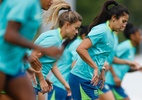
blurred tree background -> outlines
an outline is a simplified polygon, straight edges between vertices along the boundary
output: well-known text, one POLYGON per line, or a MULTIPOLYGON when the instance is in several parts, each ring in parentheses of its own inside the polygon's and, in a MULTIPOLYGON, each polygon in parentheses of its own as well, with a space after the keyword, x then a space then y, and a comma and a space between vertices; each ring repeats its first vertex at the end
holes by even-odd
MULTIPOLYGON (((83 18, 83 25, 87 25, 91 23, 95 16, 100 12, 103 5, 103 3, 107 0, 76 0, 76 8, 77 12, 81 14, 83 18)), ((141 10, 142 10, 141 5, 142 7, 142 1, 140 0, 115 0, 119 3, 127 7, 130 13, 130 15, 129 22, 134 23, 132 24, 139 26, 137 27, 142 27, 142 17, 140 9, 141 10)), ((120 42, 122 41, 126 39, 122 36, 124 35, 120 33, 118 36, 119 36, 119 40, 120 42)))

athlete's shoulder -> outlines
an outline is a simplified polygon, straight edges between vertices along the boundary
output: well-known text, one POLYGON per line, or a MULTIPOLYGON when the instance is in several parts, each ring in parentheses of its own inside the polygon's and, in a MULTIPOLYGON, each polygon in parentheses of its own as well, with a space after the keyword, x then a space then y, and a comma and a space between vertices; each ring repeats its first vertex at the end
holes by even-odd
POLYGON ((53 29, 55 30, 49 30, 42 33, 41 33, 40 37, 53 37, 57 35, 58 33, 57 29, 53 29))
POLYGON ((102 24, 97 25, 92 28, 90 32, 96 32, 96 34, 103 34, 104 33, 105 35, 107 28, 107 27, 106 23, 102 23, 102 24))

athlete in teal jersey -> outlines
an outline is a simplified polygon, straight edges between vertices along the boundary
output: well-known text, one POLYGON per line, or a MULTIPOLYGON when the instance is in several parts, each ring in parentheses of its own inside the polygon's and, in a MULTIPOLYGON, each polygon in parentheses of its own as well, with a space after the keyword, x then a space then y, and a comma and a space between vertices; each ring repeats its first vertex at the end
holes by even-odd
MULTIPOLYGON (((117 51, 117 55, 116 53, 117 57, 118 57, 122 59, 131 60, 131 61, 135 59, 134 58, 136 52, 136 48, 132 45, 130 40, 126 40, 126 41, 120 44, 119 45, 117 51)), ((130 67, 127 65, 114 64, 112 65, 114 70, 118 77, 122 80, 125 74, 129 71, 130 67)), ((115 85, 115 83, 112 76, 110 72, 108 72, 106 76, 107 79, 106 82, 107 83, 111 85, 115 85)))
MULTIPOLYGON (((43 47, 49 47, 53 46, 56 47, 61 48, 62 40, 63 39, 60 32, 60 28, 52 30, 42 33, 37 39, 36 38, 35 44, 39 45, 43 47)), ((49 72, 53 66, 53 65, 56 61, 56 59, 52 57, 45 55, 44 55, 40 58, 39 59, 42 64, 42 71, 41 69, 42 74, 44 77, 45 80, 46 78, 46 77, 49 72)), ((39 89, 40 89, 40 86, 38 82, 37 86, 34 86, 39 89)))
POLYGON ((12 97, 12 99, 26 100, 28 99, 33 100, 34 98, 32 89, 28 82, 27 77, 26 77, 24 72, 21 72, 21 68, 23 64, 23 58, 25 55, 26 48, 31 48, 38 49, 43 52, 43 51, 48 54, 45 50, 48 50, 35 45, 31 42, 30 42, 26 40, 31 40, 35 34, 39 26, 41 19, 40 21, 41 15, 41 4, 39 4, 44 2, 44 5, 42 5, 42 8, 46 10, 49 8, 50 0, 47 2, 44 1, 46 0, 29 0, 31 1, 24 0, 26 1, 13 0, 11 3, 11 0, 3 0, 2 2, 1 0, 0 10, 1 8, 0 23, 1 23, 0 28, 0 34, 1 32, 0 39, 0 46, 4 48, 1 48, 0 51, 0 77, 2 82, 0 84, 0 92, 3 88, 7 87, 6 92, 7 90, 10 95, 14 95, 12 97), (20 91, 15 91, 15 85, 19 90, 20 91), (26 88, 22 89, 23 85, 24 84, 26 88), (26 95, 24 98, 22 94, 24 94, 26 95), (21 78, 16 78, 19 77, 21 78), (6 82, 4 81, 7 80, 6 82), (46 4, 46 8, 45 6, 46 4))
MULTIPOLYGON (((115 35, 115 39, 114 37, 115 41, 115 42, 113 50, 109 56, 107 60, 107 61, 109 64, 108 65, 104 65, 104 66, 108 72, 109 69, 112 70, 112 64, 124 64, 130 67, 136 68, 138 65, 135 61, 130 61, 132 60, 122 58, 118 58, 118 56, 116 56, 116 53, 118 45, 118 38, 116 33, 115 35)), ((105 100, 109 99, 110 100, 114 100, 114 97, 112 92, 107 84, 105 82, 104 88, 101 90, 99 90, 99 100, 105 100)), ((111 77, 107 77, 106 76, 106 80, 107 82, 107 78, 111 79, 109 78, 111 77)), ((109 71, 108 73, 110 73, 109 71)), ((106 73, 107 75, 107 72, 106 73)))
POLYGON ((2 23, 0 27, 0 33, 1 31, 0 40, 0 46, 2 47, 0 50, 1 59, 0 60, 0 71, 2 71, 7 74, 14 75, 19 71, 22 65, 22 59, 25 54, 26 48, 21 47, 17 45, 14 45, 10 43, 6 42, 4 38, 8 21, 13 21, 20 22, 22 26, 19 31, 22 36, 26 38, 31 40, 35 34, 40 24, 41 19, 41 11, 40 4, 39 0, 33 0, 29 1, 27 0, 23 2, 22 2, 18 0, 13 0, 11 3, 11 0, 4 0, 0 6, 1 12, 3 15, 4 16, 0 16, 0 23, 2 23), (33 11, 32 12, 32 13, 29 12, 33 11), (18 10, 21 9, 20 11, 18 10), (14 58, 16 59, 13 59, 14 58), (11 60, 12 59, 14 60, 11 60))
POLYGON ((110 0, 105 2, 103 8, 101 12, 94 20, 90 26, 90 31, 86 39, 83 40, 79 46, 78 45, 77 51, 80 57, 76 62, 75 66, 74 67, 71 71, 69 82, 71 88, 73 99, 78 100, 88 100, 92 99, 93 100, 97 100, 98 98, 98 88, 100 87, 102 88, 103 87, 104 77, 104 71, 102 68, 104 64, 105 61, 113 49, 114 45, 114 35, 113 31, 117 31, 117 32, 121 31, 121 28, 125 27, 129 17, 129 13, 125 7, 120 5, 115 1, 114 0, 110 0), (115 5, 111 8, 108 8, 109 5, 115 5))
MULTIPOLYGON (((117 55, 119 58, 124 59, 130 60, 132 61, 134 59, 136 48, 132 46, 131 42, 129 41, 131 40, 126 40, 126 41, 122 43, 118 46, 117 55)), ((131 68, 127 65, 124 65, 120 64, 122 65, 117 64, 113 64, 112 67, 117 77, 122 81, 122 80, 124 76, 130 69, 131 68)), ((106 77, 107 81, 106 79, 106 84, 110 85, 110 89, 111 87, 112 86, 116 86, 116 82, 115 84, 114 79, 111 73, 110 72, 109 70, 107 74, 106 73, 106 77)), ((119 99, 122 98, 120 99, 128 98, 128 97, 125 93, 124 91, 124 93, 122 92, 118 93, 120 92, 117 93, 117 91, 119 90, 115 89, 111 91, 114 93, 115 93, 115 98, 119 99)))
MULTIPOLYGON (((49 12, 52 12, 48 19, 52 19, 48 21, 53 21, 53 27, 52 25, 53 30, 48 31, 40 35, 38 39, 34 42, 37 44, 43 47, 48 47, 55 46, 59 48, 61 48, 62 43, 62 39, 65 39, 65 42, 63 42, 63 46, 64 44, 66 47, 67 43, 66 45, 65 43, 67 39, 72 39, 78 32, 78 30, 81 24, 82 20, 82 18, 77 12, 69 10, 71 9, 69 4, 64 1, 60 1, 62 2, 56 2, 51 8, 49 12), (63 9, 65 9, 65 12, 61 13, 59 17, 58 15, 59 11, 63 9), (54 16, 53 18, 53 15, 57 15, 56 17, 54 16), (59 27, 58 29, 55 27, 59 27)), ((42 64, 42 68, 41 73, 37 74, 37 78, 39 82, 35 87, 36 93, 39 92, 45 93, 49 91, 50 91, 48 85, 52 85, 45 82, 46 76, 49 72, 51 69, 54 74, 58 74, 59 76, 60 72, 59 73, 58 68, 55 66, 54 68, 53 65, 58 60, 54 58, 49 56, 46 56, 40 52, 33 50, 33 53, 32 51, 31 56, 36 54, 41 53, 41 57, 40 55, 39 59, 42 64)), ((60 78, 64 84, 66 88, 70 91, 70 87, 69 86, 65 80, 64 81, 61 75, 60 76, 60 78)))
MULTIPOLYGON (((126 28, 124 32, 125 37, 131 40, 127 40, 119 44, 116 54, 116 56, 122 59, 128 60, 132 61, 134 58, 136 52, 136 48, 135 47, 140 44, 141 39, 140 30, 131 24, 127 24, 126 28)), ((106 82, 109 86, 114 94, 115 98, 118 99, 125 99, 129 100, 129 99, 123 88, 121 86, 121 82, 125 74, 130 70, 130 66, 122 64, 121 65, 119 64, 112 64, 113 71, 112 73, 108 72, 106 75, 107 80, 106 81, 106 82), (118 81, 119 79, 120 81, 119 83, 118 81), (117 79, 117 82, 116 80, 117 79)))
MULTIPOLYGON (((69 76, 70 70, 71 70, 75 63, 78 58, 78 53, 77 55, 76 49, 80 43, 82 38, 83 39, 84 39, 88 33, 88 28, 86 25, 85 27, 81 26, 81 28, 79 32, 79 35, 76 40, 76 37, 75 40, 74 39, 72 40, 73 42, 70 43, 66 48, 63 53, 63 54, 57 63, 57 65, 61 73, 66 81, 68 82, 69 78, 69 76)), ((51 98, 56 100, 60 99, 59 100, 61 99, 64 100, 70 100, 71 98, 71 96, 69 96, 65 88, 53 74, 50 79, 53 83, 53 87, 52 92, 51 90, 48 94, 48 100, 52 99, 51 98)))
MULTIPOLYGON (((76 49, 80 43, 82 41, 80 40, 82 39, 78 38, 76 39, 71 43, 68 45, 67 46, 63 53, 63 54, 57 63, 57 67, 58 67, 63 77, 66 81, 67 83, 69 79, 69 75, 70 71, 72 68, 73 67, 72 64, 74 64, 78 58, 78 53, 77 55, 76 49)), ((52 91, 48 93, 48 99, 50 100, 51 98, 55 98, 55 100, 66 100, 66 99, 70 97, 68 95, 67 97, 67 92, 65 88, 57 78, 53 75, 52 75, 50 79, 50 80, 53 84, 53 89, 52 91), (57 88, 61 90, 59 90, 55 89, 57 88)))
MULTIPOLYGON (((67 46, 62 55, 60 59, 58 60, 57 65, 61 73, 64 73, 62 74, 64 78, 64 80, 65 78, 68 83, 68 78, 70 71, 72 67, 72 63, 76 61, 78 59, 78 55, 76 51, 76 49, 80 43, 82 41, 80 40, 82 39, 78 38, 75 40, 67 46)), ((52 75, 50 79, 53 83, 53 85, 55 85, 61 88, 65 89, 63 86, 54 75, 53 76, 52 75)))
MULTIPOLYGON (((88 52, 91 57, 96 63, 100 71, 104 63, 107 58, 107 57, 112 50, 114 45, 113 42, 114 44, 114 34, 113 32, 108 25, 109 25, 109 21, 105 22, 107 23, 104 23, 92 28, 92 29, 88 35, 88 36, 86 37, 90 39, 92 43, 92 47, 88 49, 88 52), (102 30, 103 29, 105 30, 102 30)), ((93 71, 94 71, 92 67, 91 67, 84 61, 80 58, 79 58, 76 63, 74 67, 71 71, 71 73, 84 79, 91 80, 93 76, 93 71)))
MULTIPOLYGON (((19 72, 23 62, 22 61, 23 57, 25 54, 26 48, 24 48, 20 46, 12 44, 5 39, 7 39, 5 34, 9 32, 10 31, 14 33, 19 34, 25 38, 29 39, 31 40, 36 32, 38 28, 40 23, 41 13, 40 3, 38 0, 34 1, 36 0, 27 1, 29 0, 22 1, 18 0, 13 0, 11 3, 11 0, 3 0, 0 6, 1 13, 0 16, 0 21, 1 25, 0 26, 0 31, 1 35, 0 36, 0 45, 1 47, 0 52, 0 76, 1 80, 0 87, 0 92, 3 86, 4 88, 5 86, 6 82, 7 83, 7 90, 9 94, 11 94, 15 93, 12 98, 15 99, 17 99, 16 98, 26 100, 27 98, 26 99, 27 95, 30 100, 34 100, 33 92, 31 86, 29 86, 29 82, 27 85, 27 79, 25 79, 24 75, 24 73, 19 72), (7 76, 5 78, 8 80, 13 79, 13 84, 14 82, 14 80, 13 76, 18 76, 22 78, 25 83, 22 82, 22 84, 20 84, 17 86, 18 82, 16 78, 16 83, 12 85, 9 88, 8 84, 9 83, 9 86, 11 81, 5 82, 4 78, 2 78, 3 76, 1 73, 3 73, 7 76), (16 24, 12 24, 12 29, 11 31, 9 26, 7 30, 7 24, 8 26, 10 21, 12 21, 17 22, 21 24, 21 28, 19 29, 18 30, 19 33, 15 33, 18 31, 16 29, 15 31, 16 24), (24 89, 29 92, 26 93, 22 88, 20 88, 24 83, 27 87, 24 89), (12 87, 15 88, 16 85, 19 89, 20 90, 16 92, 12 87), (16 93, 18 92, 22 94, 25 94, 25 99, 20 94, 16 93), (30 11, 34 11, 30 14, 29 13, 30 11), (5 85, 2 85, 3 84, 5 85), (29 91, 28 90, 29 88, 29 91), (11 93, 10 91, 11 90, 11 93)), ((12 38, 9 34, 9 36, 11 39, 12 41, 12 38)), ((2 97, 1 99, 6 99, 2 97)), ((15 35, 10 34, 13 36, 15 35)), ((19 40, 18 42, 20 42, 19 40)))
MULTIPOLYGON (((60 32, 62 31, 60 31, 61 29, 59 28, 57 29, 51 30, 43 33, 39 36, 35 42, 35 44, 37 44, 43 47, 48 47, 52 46, 56 47, 61 48, 61 46, 63 38, 60 32), (53 40, 55 41, 52 41, 53 40)), ((39 59, 42 64, 42 69, 41 71, 44 78, 45 80, 47 75, 54 65, 54 64, 57 60, 55 58, 45 55, 43 55, 43 56, 39 58, 39 59)), ((40 84, 41 84, 39 79, 37 77, 38 82, 36 86, 35 84, 34 86, 38 92, 41 91, 42 93, 41 88, 40 84)), ((63 69, 68 68, 67 66, 63 69)), ((64 87, 68 88, 67 86, 64 87)), ((66 84, 67 83, 63 84, 66 85, 66 84)), ((65 50, 66 52, 66 49, 65 50)), ((58 72, 59 74, 59 71, 58 72)))

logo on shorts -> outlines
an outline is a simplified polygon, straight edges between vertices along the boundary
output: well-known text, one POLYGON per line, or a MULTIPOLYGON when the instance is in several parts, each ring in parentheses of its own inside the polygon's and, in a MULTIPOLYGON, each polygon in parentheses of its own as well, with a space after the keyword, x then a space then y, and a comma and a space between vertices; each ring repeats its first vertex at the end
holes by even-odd
POLYGON ((108 85, 105 84, 105 89, 108 90, 110 89, 108 85))
POLYGON ((96 96, 98 96, 98 90, 94 90, 95 97, 96 96))

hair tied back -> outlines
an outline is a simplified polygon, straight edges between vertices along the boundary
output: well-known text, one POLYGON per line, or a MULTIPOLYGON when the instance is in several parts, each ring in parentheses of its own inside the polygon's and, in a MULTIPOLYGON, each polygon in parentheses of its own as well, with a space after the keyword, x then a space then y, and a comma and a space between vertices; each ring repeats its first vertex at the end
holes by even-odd
POLYGON ((62 8, 59 10, 64 10, 71 11, 71 8, 62 8))
POLYGON ((105 3, 106 10, 108 11, 114 7, 119 5, 116 1, 112 0, 107 0, 109 1, 105 3))

